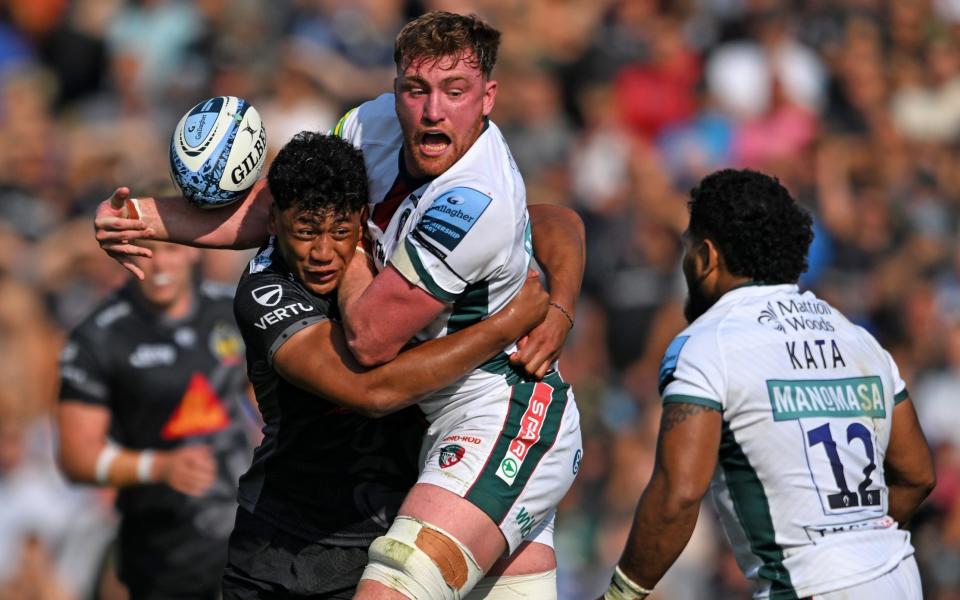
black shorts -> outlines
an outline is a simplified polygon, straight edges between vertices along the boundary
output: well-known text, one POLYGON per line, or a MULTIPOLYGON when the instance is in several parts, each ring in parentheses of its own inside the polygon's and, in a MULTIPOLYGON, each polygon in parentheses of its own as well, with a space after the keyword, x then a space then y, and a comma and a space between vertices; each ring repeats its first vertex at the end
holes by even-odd
POLYGON ((340 547, 317 543, 298 538, 258 518, 240 507, 237 512, 236 524, 229 541, 228 559, 223 578, 222 593, 223 600, 270 600, 293 597, 310 598, 318 600, 348 600, 352 598, 367 561, 367 547, 340 547))

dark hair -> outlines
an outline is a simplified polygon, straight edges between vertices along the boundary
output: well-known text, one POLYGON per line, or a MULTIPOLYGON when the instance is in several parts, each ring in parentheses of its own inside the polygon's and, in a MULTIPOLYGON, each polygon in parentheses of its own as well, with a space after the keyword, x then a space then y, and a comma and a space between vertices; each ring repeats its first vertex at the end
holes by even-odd
POLYGON ((405 63, 415 60, 425 60, 434 65, 443 58, 451 57, 459 61, 468 52, 472 51, 471 65, 479 68, 485 77, 489 78, 495 63, 501 36, 500 32, 475 15, 462 15, 440 11, 430 11, 408 23, 397 35, 394 48, 394 60, 398 70, 405 67, 405 63))
POLYGON ((698 186, 691 190, 689 233, 697 240, 710 239, 715 243, 729 271, 735 275, 749 277, 758 282, 771 283, 794 283, 807 268, 807 253, 813 239, 812 220, 808 212, 798 205, 776 178, 751 170, 734 170, 728 169, 713 173, 702 180, 698 186))
POLYGON ((362 209, 368 199, 366 171, 361 151, 340 137, 313 132, 304 131, 295 135, 279 152, 270 166, 267 177, 270 191, 278 208, 282 211, 294 206, 301 210, 339 215, 346 215, 362 209))

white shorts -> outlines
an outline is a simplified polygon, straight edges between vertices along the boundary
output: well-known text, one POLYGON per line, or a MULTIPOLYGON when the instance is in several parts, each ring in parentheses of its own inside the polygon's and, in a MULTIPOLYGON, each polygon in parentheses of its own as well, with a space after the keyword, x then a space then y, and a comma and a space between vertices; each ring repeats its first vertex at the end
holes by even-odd
POLYGON ((579 469, 582 452, 579 415, 570 386, 554 371, 538 382, 520 382, 510 386, 505 379, 500 389, 434 420, 426 434, 421 451, 421 471, 418 482, 439 486, 467 499, 497 523, 507 542, 509 553, 513 553, 522 541, 529 540, 553 546, 552 534, 555 509, 571 485, 579 469))
POLYGON ((826 593, 813 595, 811 600, 923 600, 921 583, 917 565, 914 557, 910 556, 899 563, 897 567, 889 572, 877 578, 861 584, 826 593))

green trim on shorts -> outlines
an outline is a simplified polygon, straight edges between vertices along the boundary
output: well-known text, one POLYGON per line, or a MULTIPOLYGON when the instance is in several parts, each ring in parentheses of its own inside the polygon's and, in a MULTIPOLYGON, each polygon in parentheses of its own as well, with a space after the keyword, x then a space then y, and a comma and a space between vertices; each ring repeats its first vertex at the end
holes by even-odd
POLYGON ((563 381, 558 372, 551 372, 541 381, 552 386, 551 400, 541 427, 539 440, 528 450, 512 482, 507 482, 498 475, 502 463, 507 456, 510 445, 521 430, 521 421, 539 382, 522 382, 513 386, 507 418, 498 438, 482 470, 463 497, 479 508, 497 524, 502 524, 527 484, 545 454, 554 444, 557 438, 568 401, 569 384, 563 381))

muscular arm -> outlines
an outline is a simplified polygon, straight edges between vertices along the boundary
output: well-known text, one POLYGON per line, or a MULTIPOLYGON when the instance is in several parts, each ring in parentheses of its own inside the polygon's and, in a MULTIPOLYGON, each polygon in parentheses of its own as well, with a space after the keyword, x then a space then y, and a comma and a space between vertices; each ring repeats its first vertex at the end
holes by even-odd
POLYGON ((935 486, 935 473, 931 454, 910 399, 908 398, 896 405, 893 411, 892 428, 884 465, 886 482, 889 490, 889 514, 904 527, 915 510, 935 486))
POLYGON ((689 540, 697 520, 701 501, 706 491, 717 462, 721 428, 721 415, 719 411, 696 404, 682 403, 669 403, 664 406, 660 429, 654 473, 640 499, 625 550, 619 562, 620 567, 629 578, 646 588, 652 589, 679 555, 689 540))
MULTIPOLYGON (((391 360, 415 334, 431 323, 445 308, 447 304, 406 280, 393 266, 389 266, 368 285, 355 285, 348 274, 340 290, 340 304, 348 346, 362 365, 373 366, 391 360)), ((547 274, 551 302, 561 305, 573 319, 583 274, 585 251, 582 220, 572 211, 561 207, 540 205, 531 209, 534 251, 547 274)), ((548 311, 547 318, 525 338, 518 353, 513 359, 518 364, 523 364, 529 374, 542 377, 559 354, 571 326, 566 316, 554 307, 548 311)))
POLYGON ((107 469, 105 481, 97 481, 96 470, 98 458, 108 442, 107 435, 111 420, 108 408, 65 398, 58 407, 58 461, 65 476, 75 482, 103 484, 118 487, 125 487, 150 482, 162 482, 183 493, 190 495, 200 495, 212 484, 216 474, 215 464, 209 448, 201 445, 188 446, 168 451, 155 451, 152 465, 145 482, 138 476, 138 465, 143 452, 117 446, 117 453, 107 469))
POLYGON ((201 247, 241 249, 256 247, 266 238, 270 204, 272 200, 266 179, 261 179, 251 189, 245 198, 224 208, 208 210, 198 208, 181 198, 161 198, 143 197, 138 199, 140 218, 124 218, 124 203, 131 196, 127 188, 118 188, 111 197, 99 205, 95 219, 96 237, 102 249, 142 280, 143 273, 130 260, 131 256, 151 256, 150 250, 127 243, 138 239, 153 239, 201 247))
POLYGON ((536 281, 528 281, 523 290, 510 304, 489 319, 454 334, 426 342, 402 353, 390 362, 366 371, 356 360, 350 350, 343 328, 329 321, 324 321, 301 330, 282 345, 275 355, 274 366, 280 375, 295 385, 339 404, 372 416, 380 416, 413 404, 428 393, 451 384, 494 355, 524 332, 541 321, 546 311, 546 294, 536 281))
POLYGON ((582 282, 586 257, 584 225, 579 216, 571 209, 553 205, 542 204, 528 206, 532 229, 534 255, 547 277, 548 289, 551 301, 558 303, 574 316, 582 282))
POLYGON ((574 319, 585 266, 585 234, 582 220, 575 212, 567 208, 545 204, 528 206, 531 221, 534 255, 547 277, 547 283, 552 305, 544 322, 519 341, 519 351, 511 358, 511 362, 522 367, 530 376, 543 377, 559 356, 574 319))

